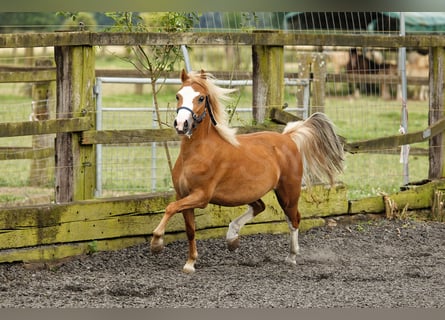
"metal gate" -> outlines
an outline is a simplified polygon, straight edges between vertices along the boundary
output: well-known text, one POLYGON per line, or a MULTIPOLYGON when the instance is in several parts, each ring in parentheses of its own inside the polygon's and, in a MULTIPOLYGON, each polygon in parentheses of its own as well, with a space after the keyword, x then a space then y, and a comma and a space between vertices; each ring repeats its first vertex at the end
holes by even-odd
MULTIPOLYGON (((103 104, 103 84, 111 83, 124 84, 151 84, 151 79, 145 78, 100 77, 97 77, 95 89, 96 99, 96 128, 98 131, 103 130, 103 117, 104 113, 113 112, 125 113, 126 112, 148 112, 152 113, 152 128, 158 128, 156 114, 154 103, 147 103, 147 106, 134 108, 128 107, 109 107, 103 104)), ((288 111, 301 112, 304 118, 308 117, 309 109, 309 79, 285 79, 285 86, 303 86, 303 107, 290 107, 286 109, 288 111)), ((103 194, 103 145, 97 143, 96 150, 96 187, 96 197, 101 197, 103 194)), ((158 178, 157 173, 158 169, 156 165, 157 143, 151 143, 151 192, 162 191, 166 190, 158 190, 157 183, 158 178)), ((219 86, 233 87, 248 86, 252 86, 252 80, 215 80, 215 84, 219 86)), ((181 79, 163 78, 158 80, 157 83, 165 85, 181 85, 181 79)), ((252 113, 252 108, 236 108, 236 113, 252 113)), ((167 112, 172 109, 160 108, 159 112, 167 112)))

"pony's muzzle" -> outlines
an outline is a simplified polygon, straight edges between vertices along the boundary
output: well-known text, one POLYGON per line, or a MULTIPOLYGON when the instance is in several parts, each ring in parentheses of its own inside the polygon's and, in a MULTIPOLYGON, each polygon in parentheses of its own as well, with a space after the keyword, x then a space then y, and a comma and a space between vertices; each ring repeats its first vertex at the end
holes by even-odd
POLYGON ((190 124, 189 123, 186 119, 182 124, 182 127, 179 123, 178 125, 178 121, 175 119, 174 123, 174 127, 175 127, 177 133, 182 135, 183 134, 190 134, 191 132, 192 127, 188 125, 190 124))
POLYGON ((187 107, 184 106, 177 109, 177 115, 174 122, 174 126, 177 132, 177 133, 182 135, 184 134, 190 137, 195 126, 195 121, 193 110, 187 107))

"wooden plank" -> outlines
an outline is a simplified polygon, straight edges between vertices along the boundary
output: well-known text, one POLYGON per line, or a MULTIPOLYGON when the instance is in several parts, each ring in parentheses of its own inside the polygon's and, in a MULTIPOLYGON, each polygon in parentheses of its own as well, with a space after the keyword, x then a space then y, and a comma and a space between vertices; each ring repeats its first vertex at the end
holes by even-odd
MULTIPOLYGON (((152 231, 162 217, 164 208, 174 198, 172 193, 80 201, 68 204, 56 204, 18 208, 0 209, 0 262, 23 261, 39 261, 52 260, 102 250, 113 250, 149 240, 152 231)), ((302 217, 301 229, 305 230, 314 226, 324 225, 326 218, 337 215, 340 217, 371 212, 384 213, 383 196, 349 202, 346 199, 346 188, 341 184, 332 189, 322 185, 318 185, 310 192, 303 190, 300 206, 302 217)), ((244 211, 245 207, 228 208, 210 205, 207 208, 196 210, 197 239, 207 238, 224 237, 229 222, 244 211)), ((265 197, 266 211, 256 217, 242 229, 241 235, 264 232, 288 232, 288 227, 283 214, 277 206, 277 200, 272 192, 265 197)), ((388 196, 394 200, 400 210, 408 203, 410 209, 422 209, 430 207, 434 191, 438 188, 445 188, 445 181, 440 180, 417 186, 410 186, 408 190, 399 192, 388 196)), ((182 215, 175 215, 167 225, 166 242, 185 238, 182 215)))
MULTIPOLYGON (((300 196, 299 205, 299 209, 303 218, 316 218, 339 215, 348 213, 347 188, 342 184, 337 184, 332 187, 322 184, 314 185, 309 188, 303 188, 300 196)), ((278 201, 276 205, 278 206, 278 201)))
MULTIPOLYGON (((69 257, 75 255, 92 253, 104 250, 114 250, 149 241, 152 230, 162 216, 162 212, 155 212, 163 209, 168 201, 174 198, 171 193, 166 195, 126 197, 110 199, 80 201, 75 203, 49 206, 50 211, 37 207, 19 208, 15 215, 14 209, 1 209, 0 214, 3 224, 0 234, 0 243, 4 249, 0 250, 0 263, 18 261, 33 262, 52 261, 69 257), (17 247, 17 240, 22 245, 32 237, 43 242, 36 245, 17 247), (40 216, 33 219, 29 218, 39 212, 40 216), (9 222, 9 230, 5 224, 9 222), (41 236, 47 234, 46 238, 41 236)), ((326 213, 333 211, 343 212, 345 208, 343 204, 337 208, 331 206, 328 202, 346 202, 346 211, 337 217, 354 219, 354 215, 372 212, 380 214, 384 212, 383 196, 349 202, 344 200, 345 186, 338 186, 333 190, 340 193, 341 197, 330 198, 330 189, 324 186, 316 186, 314 193, 303 196, 301 230, 306 230, 316 226, 325 225, 325 219, 333 216, 326 213), (313 213, 306 215, 308 209, 313 213), (320 199, 319 192, 324 193, 320 199), (306 207, 305 202, 311 203, 306 207)), ((210 206, 196 211, 197 239, 216 238, 224 238, 228 222, 245 209, 240 207, 234 211, 228 211, 218 206, 210 206)), ((242 229, 241 235, 260 233, 288 233, 288 227, 282 212, 273 206, 276 200, 269 194, 266 198, 267 210, 242 229)), ((395 202, 400 210, 408 203, 410 209, 422 209, 431 205, 433 191, 445 187, 445 181, 440 180, 417 186, 410 186, 410 189, 388 196, 395 202)), ((165 239, 167 243, 180 239, 186 239, 181 215, 175 215, 168 226, 165 239)))
MULTIPOLYGON (((26 70, 21 69, 17 71, 7 70, 0 70, 0 83, 11 83, 55 81, 56 77, 55 67, 50 70, 35 70, 32 68, 26 68, 26 70)), ((400 77, 396 75, 380 74, 348 74, 346 73, 336 74, 326 73, 326 82, 343 83, 357 82, 376 83, 384 82, 388 84, 400 84, 400 77)), ((148 74, 132 69, 96 69, 95 72, 96 77, 111 77, 146 78, 148 74)), ((248 80, 252 79, 252 72, 238 72, 208 71, 218 79, 248 80)), ((428 85, 429 81, 427 77, 422 77, 408 76, 407 81, 408 85, 428 85)), ((163 72, 161 77, 172 78, 179 78, 178 72, 174 71, 172 72, 163 72)), ((293 79, 298 77, 293 73, 285 73, 285 77, 293 79)))
MULTIPOLYGON (((11 83, 36 82, 55 81, 56 77, 55 67, 53 70, 35 70, 28 68, 30 70, 12 71, 0 71, 0 83, 11 83)), ((326 73, 326 82, 343 83, 358 82, 375 83, 400 84, 400 77, 396 75, 374 74, 349 74, 345 73, 337 74, 326 73)), ((146 78, 147 74, 141 73, 140 71, 132 69, 96 69, 94 74, 98 77, 111 77, 146 78)), ((208 71, 218 79, 249 80, 253 78, 251 72, 235 72, 235 73, 220 71, 208 71)), ((429 85, 428 77, 420 77, 408 76, 407 81, 408 85, 429 85)), ((178 72, 164 72, 161 77, 174 78, 179 78, 178 72)), ((293 79, 298 77, 292 73, 285 73, 285 77, 293 79)))
MULTIPOLYGON (((87 241, 54 245, 45 245, 37 247, 31 247, 12 250, 0 250, 0 263, 22 262, 35 264, 35 267, 46 268, 50 269, 71 258, 71 257, 92 254, 103 251, 117 250, 140 244, 145 243, 149 246, 150 236, 132 236, 130 237, 87 241)), ((262 223, 248 224, 241 230, 240 235, 245 236, 253 234, 264 233, 274 234, 289 233, 289 228, 287 222, 282 221, 274 223, 262 223)), ((227 231, 227 226, 217 228, 198 230, 195 237, 199 240, 220 238, 223 242, 227 231)), ((303 232, 311 228, 322 226, 326 223, 324 219, 302 219, 299 229, 303 232)), ((171 242, 180 240, 185 241, 187 238, 185 232, 166 233, 164 242, 167 246, 171 242)))
POLYGON ((51 134, 61 132, 76 132, 88 130, 92 128, 91 120, 87 118, 71 118, 69 119, 57 119, 37 121, 13 122, 0 123, 0 137, 24 136, 28 135, 32 135, 51 134))
POLYGON ((369 197, 356 200, 350 200, 349 203, 349 214, 372 213, 379 213, 384 212, 385 208, 383 197, 384 196, 372 196, 374 197, 369 197))
POLYGON ((0 147, 0 160, 9 160, 32 159, 43 159, 55 156, 54 148, 44 148, 35 150, 31 147, 16 148, 4 147, 0 147))
POLYGON ((158 194, 150 194, 118 197, 80 201, 76 201, 71 203, 51 204, 34 206, 25 206, 14 208, 0 208, 0 229, 10 230, 31 227, 45 227, 52 226, 73 221, 86 221, 106 219, 110 217, 118 217, 124 214, 158 213, 163 211, 170 201, 173 201, 174 197, 173 193, 162 193, 158 194))
POLYGON ((269 109, 269 118, 273 121, 280 124, 286 124, 289 122, 300 121, 304 120, 280 108, 273 107, 269 109))
MULTIPOLYGON (((445 187, 445 180, 436 180, 420 185, 410 185, 407 190, 402 191, 387 195, 390 199, 394 200, 397 207, 400 212, 407 204, 409 210, 416 210, 420 209, 431 208, 435 190, 445 187)), ((370 213, 381 213, 385 211, 385 206, 383 197, 383 193, 381 196, 370 197, 357 200, 349 200, 349 214, 370 213)))
MULTIPOLYGON (((156 196, 129 197, 75 202, 70 204, 22 207, 18 208, 0 209, 0 249, 8 249, 44 245, 134 236, 143 236, 151 234, 159 222, 168 203, 173 200, 173 193, 156 196)), ((319 218, 327 215, 347 213, 348 208, 346 197, 346 188, 341 185, 331 189, 322 185, 313 187, 312 191, 303 190, 300 202, 300 208, 303 218, 319 218)), ((195 210, 197 230, 212 229, 218 227, 227 227, 230 222, 245 211, 245 206, 232 208, 210 205, 205 209, 199 209, 195 210)), ((271 192, 263 198, 267 205, 265 212, 255 218, 251 223, 284 222, 284 215, 278 204, 275 194, 271 192)), ((184 231, 184 223, 181 215, 175 215, 169 222, 166 231, 172 233, 184 231)))
POLYGON ((146 237, 132 237, 130 238, 125 238, 98 240, 54 245, 49 245, 11 250, 6 250, 0 251, 0 263, 10 262, 24 262, 26 263, 41 264, 40 267, 50 268, 70 258, 70 257, 91 254, 100 251, 118 250, 148 241, 146 237))
POLYGON ((55 70, 34 70, 32 71, 0 71, 0 83, 13 83, 34 82, 38 82, 53 81, 56 79, 55 70))
POLYGON ((409 35, 403 36, 397 35, 351 34, 307 33, 298 33, 288 32, 284 33, 256 32, 234 32, 230 33, 222 32, 205 33, 201 32, 167 33, 150 33, 102 32, 98 33, 81 31, 83 32, 64 32, 30 33, 0 34, 0 48, 9 48, 59 46, 80 46, 84 45, 93 46, 124 45, 124 46, 143 45, 249 45, 292 46, 296 45, 362 47, 374 47, 393 48, 408 47, 413 48, 424 47, 445 47, 445 38, 440 35, 409 35))
POLYGON ((120 144, 141 143, 156 142, 179 141, 179 137, 174 129, 138 129, 134 130, 120 130, 84 131, 81 136, 81 144, 120 144))
POLYGON ((395 148, 402 145, 416 143, 428 140, 433 137, 441 133, 445 130, 445 116, 438 121, 424 130, 406 134, 402 135, 396 135, 385 137, 369 140, 359 141, 345 144, 345 150, 352 153, 363 152, 367 152, 385 149, 395 148))
MULTIPOLYGON (((93 130, 83 131, 81 134, 81 144, 87 144, 139 144, 155 142, 180 141, 181 138, 179 137, 174 129, 136 129, 132 130, 105 130, 97 131, 93 130)), ((283 127, 277 126, 266 125, 258 124, 260 125, 237 127, 238 133, 243 134, 264 131, 282 131, 283 127)))

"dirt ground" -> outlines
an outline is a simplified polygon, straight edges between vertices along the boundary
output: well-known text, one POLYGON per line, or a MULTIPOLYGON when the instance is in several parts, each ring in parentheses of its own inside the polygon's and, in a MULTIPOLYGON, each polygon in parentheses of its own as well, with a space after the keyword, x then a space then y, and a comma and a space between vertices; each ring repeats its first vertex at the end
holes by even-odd
POLYGON ((301 254, 295 267, 283 262, 288 250, 288 235, 259 235, 243 236, 240 249, 230 253, 226 248, 224 238, 198 241, 200 257, 195 275, 188 275, 181 272, 187 250, 187 241, 179 241, 168 244, 161 255, 151 255, 148 243, 113 252, 101 252, 73 259, 52 269, 37 270, 18 264, 0 264, 0 307, 201 307, 205 308, 260 307, 445 307, 445 224, 436 222, 400 221, 379 220, 351 225, 317 228, 300 234, 301 254))

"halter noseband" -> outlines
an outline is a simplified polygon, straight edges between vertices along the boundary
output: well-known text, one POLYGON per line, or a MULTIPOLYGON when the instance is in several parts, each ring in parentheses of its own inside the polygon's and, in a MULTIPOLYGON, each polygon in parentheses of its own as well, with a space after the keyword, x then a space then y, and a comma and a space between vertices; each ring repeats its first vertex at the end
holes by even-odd
POLYGON ((199 116, 191 109, 187 107, 183 106, 180 107, 176 109, 178 114, 180 110, 185 110, 189 111, 192 115, 193 121, 194 119, 194 124, 197 123, 197 124, 201 123, 204 118, 205 118, 206 114, 206 110, 199 116))

